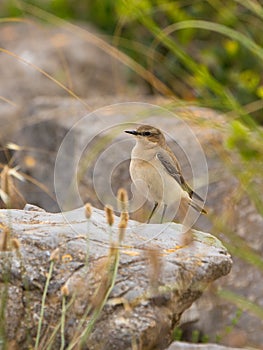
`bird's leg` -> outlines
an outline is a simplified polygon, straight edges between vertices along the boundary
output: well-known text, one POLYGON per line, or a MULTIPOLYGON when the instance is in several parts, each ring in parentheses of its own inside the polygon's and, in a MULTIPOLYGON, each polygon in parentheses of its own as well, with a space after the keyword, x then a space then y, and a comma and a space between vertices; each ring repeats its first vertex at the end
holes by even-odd
POLYGON ((164 216, 167 208, 167 204, 164 204, 163 212, 162 213, 161 222, 159 223, 163 223, 164 216))
POLYGON ((155 202, 155 204, 151 213, 147 221, 147 223, 149 223, 154 213, 155 212, 158 205, 158 202, 155 202))

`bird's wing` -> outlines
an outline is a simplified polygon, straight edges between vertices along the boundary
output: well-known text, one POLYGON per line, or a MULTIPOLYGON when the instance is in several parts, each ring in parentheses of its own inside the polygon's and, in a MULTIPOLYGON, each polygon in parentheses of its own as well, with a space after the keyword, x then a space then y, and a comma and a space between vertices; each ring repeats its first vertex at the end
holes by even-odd
POLYGON ((157 152, 157 157, 158 159, 164 167, 165 169, 168 173, 171 176, 177 181, 179 185, 183 187, 183 185, 185 182, 182 176, 180 168, 178 162, 173 159, 166 150, 161 150, 157 152))
POLYGON ((157 157, 158 159, 162 164, 170 176, 172 176, 178 183, 182 188, 185 191, 189 194, 190 198, 194 197, 199 200, 203 202, 204 200, 195 192, 190 187, 185 180, 181 172, 181 169, 179 164, 176 158, 172 153, 171 155, 165 150, 161 150, 157 152, 157 157))

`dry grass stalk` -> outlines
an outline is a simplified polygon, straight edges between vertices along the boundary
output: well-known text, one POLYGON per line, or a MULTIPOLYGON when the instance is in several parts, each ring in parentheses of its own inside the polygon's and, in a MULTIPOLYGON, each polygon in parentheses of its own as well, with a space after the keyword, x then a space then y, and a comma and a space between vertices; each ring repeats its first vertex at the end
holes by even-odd
POLYGON ((93 301, 94 311, 92 315, 91 319, 88 325, 81 336, 80 344, 82 347, 85 343, 87 338, 90 334, 104 306, 107 301, 114 286, 116 280, 119 263, 119 248, 112 244, 109 251, 108 260, 108 267, 105 272, 102 279, 99 287, 96 294, 96 298, 93 301))
POLYGON ((15 168, 11 168, 7 165, 5 165, 2 170, 0 175, 1 199, 0 207, 3 208, 8 208, 23 209, 26 204, 26 202, 23 196, 19 191, 15 184, 13 177, 13 176, 17 176, 18 174, 15 168))
POLYGON ((121 212, 120 221, 121 222, 125 222, 126 223, 126 227, 129 219, 129 213, 127 212, 121 212))
POLYGON ((162 264, 161 259, 161 253, 159 249, 157 248, 150 248, 146 250, 147 257, 149 262, 150 270, 150 285, 155 291, 158 287, 158 286, 161 275, 162 264))
POLYGON ((120 244, 122 242, 123 242, 127 226, 128 222, 129 216, 127 212, 123 212, 121 213, 120 222, 118 226, 118 234, 120 244))
POLYGON ((67 348, 68 350, 79 349, 83 347, 92 330, 99 317, 104 306, 107 301, 112 290, 115 284, 119 263, 119 250, 113 243, 110 248, 109 253, 107 258, 101 260, 95 269, 94 276, 101 276, 98 287, 94 294, 94 296, 91 301, 91 307, 88 308, 80 321, 79 326, 74 338, 70 343, 67 348), (88 315, 90 315, 88 323, 84 329, 81 329, 86 321, 88 315))
POLYGON ((87 225, 86 242, 86 255, 85 262, 86 266, 88 265, 89 257, 89 244, 90 226, 90 220, 92 213, 92 207, 90 203, 86 203, 85 206, 85 215, 87 219, 87 225))
POLYGON ((10 247, 9 248, 10 234, 10 230, 9 228, 5 226, 2 232, 0 244, 0 251, 8 251, 10 247))
POLYGON ((54 264, 59 261, 60 257, 60 252, 59 248, 56 248, 56 249, 52 251, 49 261, 50 261, 49 271, 48 272, 46 281, 42 297, 40 313, 37 330, 37 333, 35 343, 34 350, 38 350, 39 348, 41 333, 42 326, 44 319, 45 302, 46 300, 48 289, 52 275, 54 264))
POLYGON ((60 350, 64 350, 65 348, 65 329, 66 313, 67 309, 66 308, 66 299, 69 294, 69 291, 67 286, 65 285, 63 285, 61 289, 62 298, 62 302, 61 319, 61 343, 60 350))
POLYGON ((108 289, 110 284, 110 276, 106 273, 103 275, 98 288, 96 292, 91 301, 93 310, 99 308, 105 298, 108 289))
POLYGON ((112 282, 115 266, 118 253, 119 253, 118 249, 115 245, 111 245, 107 259, 108 260, 104 262, 104 264, 100 266, 103 269, 100 274, 101 278, 99 286, 92 300, 92 303, 93 309, 97 309, 101 306, 104 301, 112 282))

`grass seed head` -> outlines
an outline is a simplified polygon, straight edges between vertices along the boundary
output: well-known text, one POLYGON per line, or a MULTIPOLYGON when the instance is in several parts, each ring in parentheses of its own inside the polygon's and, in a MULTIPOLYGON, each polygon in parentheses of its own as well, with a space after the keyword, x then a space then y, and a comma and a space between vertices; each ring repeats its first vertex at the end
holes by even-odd
POLYGON ((11 244, 12 246, 15 250, 19 250, 20 248, 20 241, 19 243, 18 239, 15 238, 11 240, 11 244))
POLYGON ((50 261, 58 262, 60 258, 60 252, 59 248, 56 248, 56 249, 52 251, 50 257, 50 261))
POLYGON ((105 206, 106 219, 109 226, 112 226, 114 223, 114 214, 113 209, 110 205, 106 205, 108 206, 105 206))
POLYGON ((92 214, 92 207, 90 203, 86 203, 88 204, 85 204, 85 215, 87 219, 91 219, 90 218, 92 214))
POLYGON ((69 290, 66 284, 61 287, 61 292, 62 296, 69 296, 69 290))
POLYGON ((123 211, 127 211, 128 196, 127 192, 124 188, 120 188, 118 191, 117 195, 118 203, 119 201, 120 210, 123 211))

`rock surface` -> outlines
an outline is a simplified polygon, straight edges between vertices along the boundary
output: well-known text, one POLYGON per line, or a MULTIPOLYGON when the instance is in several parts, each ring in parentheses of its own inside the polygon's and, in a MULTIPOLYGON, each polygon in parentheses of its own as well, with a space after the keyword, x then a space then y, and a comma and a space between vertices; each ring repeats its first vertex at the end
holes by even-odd
MULTIPOLYGON (((20 246, 18 250, 9 250, 10 245, 0 253, 0 278, 2 291, 7 286, 8 296, 5 307, 5 332, 14 349, 28 349, 34 342, 40 311, 41 300, 50 264, 50 259, 57 253, 47 295, 41 335, 41 341, 48 342, 55 327, 59 324, 61 315, 61 286, 67 285, 67 300, 70 306, 66 316, 66 343, 70 342, 77 331, 77 327, 88 305, 93 307, 95 311, 100 299, 105 276, 108 276, 107 263, 112 259, 114 248, 109 249, 109 228, 106 224, 103 212, 95 208, 88 225, 83 207, 69 212, 54 214, 46 212, 35 207, 28 206, 23 210, 0 210, 2 231, 8 227, 11 229, 9 243, 18 248, 13 239, 18 240, 20 246), (87 232, 89 236, 89 262, 85 265, 87 250, 87 232)), ((230 256, 219 240, 209 234, 195 231, 193 244, 186 247, 181 246, 181 226, 174 223, 144 225, 134 221, 129 221, 124 240, 119 250, 120 256, 119 266, 115 284, 100 317, 86 343, 88 349, 131 349, 133 344, 140 344, 143 349, 164 349, 170 341, 171 331, 178 322, 183 312, 198 298, 209 283, 220 277, 229 273, 232 263, 230 256)), ((112 230, 112 238, 115 243, 118 239, 118 224, 119 218, 115 217, 115 223, 112 230)), ((60 330, 54 339, 53 349, 58 349, 60 341, 60 330)), ((85 319, 90 320, 93 314, 92 308, 85 319)))
POLYGON ((216 344, 210 344, 212 343, 206 344, 192 344, 181 342, 173 342, 168 349, 169 350, 237 350, 241 348, 232 348, 223 346, 216 344))

